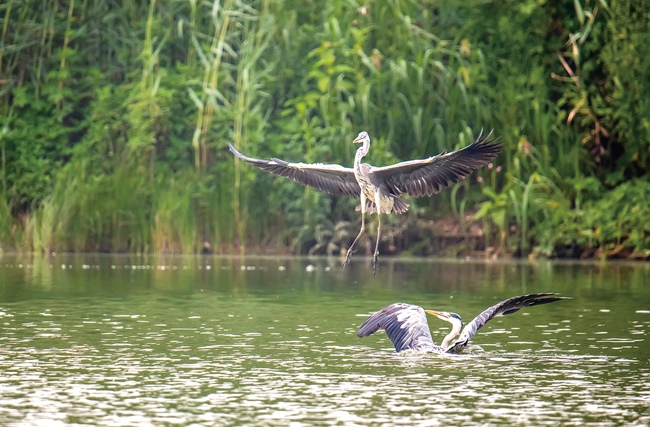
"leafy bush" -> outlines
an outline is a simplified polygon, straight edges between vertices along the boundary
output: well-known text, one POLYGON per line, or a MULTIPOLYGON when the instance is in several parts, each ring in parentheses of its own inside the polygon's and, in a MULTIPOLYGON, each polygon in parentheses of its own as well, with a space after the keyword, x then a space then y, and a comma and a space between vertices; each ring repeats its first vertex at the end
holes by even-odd
POLYGON ((650 91, 649 8, 643 0, 622 0, 609 4, 603 0, 525 0, 436 2, 432 0, 303 2, 268 0, 249 2, 126 2, 118 7, 112 2, 51 2, 46 5, 28 0, 19 7, 12 1, 3 9, 0 60, 0 153, 0 241, 13 247, 42 250, 199 251, 208 241, 216 250, 244 250, 248 247, 334 252, 359 225, 354 200, 334 200, 326 195, 262 173, 234 160, 225 147, 228 141, 250 156, 351 165, 354 152, 351 140, 363 129, 374 139, 368 161, 381 166, 404 159, 424 157, 468 145, 481 128, 494 129, 506 145, 496 165, 477 172, 453 190, 412 204, 426 220, 446 215, 475 213, 485 226, 485 244, 508 254, 555 256, 560 255, 647 256, 647 229, 640 222, 646 212, 641 201, 650 164, 650 102, 645 95, 650 91))

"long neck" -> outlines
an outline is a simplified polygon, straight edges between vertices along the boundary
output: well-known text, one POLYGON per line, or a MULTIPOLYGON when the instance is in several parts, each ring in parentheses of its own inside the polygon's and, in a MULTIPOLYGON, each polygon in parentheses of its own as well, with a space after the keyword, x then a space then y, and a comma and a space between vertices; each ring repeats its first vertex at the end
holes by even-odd
POLYGON ((363 144, 357 151, 355 156, 354 165, 356 171, 360 168, 361 160, 368 154, 370 143, 369 139, 366 139, 363 143, 363 144))
POLYGON ((458 323, 453 323, 452 330, 449 334, 446 335, 441 344, 441 347, 446 348, 450 346, 452 340, 460 334, 460 331, 462 327, 462 324, 458 323))

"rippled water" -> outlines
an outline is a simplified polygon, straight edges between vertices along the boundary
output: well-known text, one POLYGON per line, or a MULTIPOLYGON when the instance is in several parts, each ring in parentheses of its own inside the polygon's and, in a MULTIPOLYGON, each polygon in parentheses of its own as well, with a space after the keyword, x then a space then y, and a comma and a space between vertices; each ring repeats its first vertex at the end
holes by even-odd
MULTIPOLYGON (((3 257, 0 261, 0 425, 93 425, 116 426, 145 425, 406 425, 650 425, 650 267, 646 264, 538 264, 459 262, 391 262, 384 257, 376 277, 362 259, 343 271, 336 260, 255 258, 197 258, 57 257, 46 259, 3 257), (492 321, 478 333, 468 354, 457 356, 412 353, 396 354, 384 333, 358 339, 355 330, 368 314, 396 301, 416 303, 434 309, 456 311, 467 321, 490 305, 513 295, 554 290, 575 299, 527 309, 492 321)), ((447 331, 447 324, 432 318, 428 320, 438 343, 447 331)))

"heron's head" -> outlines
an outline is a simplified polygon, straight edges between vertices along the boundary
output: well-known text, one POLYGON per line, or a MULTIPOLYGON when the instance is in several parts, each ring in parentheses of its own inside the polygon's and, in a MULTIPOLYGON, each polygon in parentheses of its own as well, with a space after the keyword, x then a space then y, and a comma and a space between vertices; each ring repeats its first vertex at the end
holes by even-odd
POLYGON ((357 144, 358 143, 364 143, 369 142, 369 136, 367 132, 365 131, 363 131, 358 134, 358 135, 353 141, 353 143, 357 144))
POLYGON ((446 321, 452 324, 454 328, 462 329, 463 323, 461 318, 458 314, 450 312, 446 312, 430 310, 425 310, 426 313, 433 315, 437 317, 442 320, 446 321))

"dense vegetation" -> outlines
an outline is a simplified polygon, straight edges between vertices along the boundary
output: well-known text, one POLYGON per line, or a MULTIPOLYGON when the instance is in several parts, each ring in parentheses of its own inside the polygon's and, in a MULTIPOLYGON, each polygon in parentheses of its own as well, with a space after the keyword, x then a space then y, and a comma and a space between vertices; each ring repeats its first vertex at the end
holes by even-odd
MULTIPOLYGON (((228 140, 248 155, 351 165, 354 151, 351 141, 360 130, 368 130, 374 142, 368 160, 377 166, 408 158, 418 158, 467 145, 482 128, 493 129, 507 145, 496 166, 486 168, 440 196, 418 201, 410 214, 392 221, 395 233, 386 240, 393 246, 404 239, 400 232, 442 217, 457 218, 462 236, 478 220, 485 231, 483 244, 507 253, 558 256, 650 256, 650 181, 650 4, 641 0, 499 0, 463 0, 203 1, 8 0, 0 6, 1 33, 0 56, 0 241, 2 249, 35 250, 197 252, 206 241, 219 251, 243 250, 247 246, 277 250, 332 252, 348 244, 359 226, 355 200, 338 200, 236 162, 226 148, 228 140)), ((415 251, 426 253, 433 245, 425 240, 415 251)))

